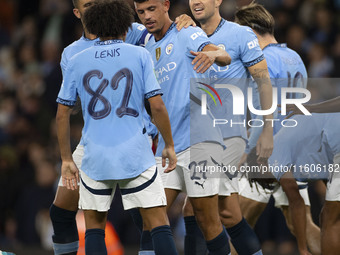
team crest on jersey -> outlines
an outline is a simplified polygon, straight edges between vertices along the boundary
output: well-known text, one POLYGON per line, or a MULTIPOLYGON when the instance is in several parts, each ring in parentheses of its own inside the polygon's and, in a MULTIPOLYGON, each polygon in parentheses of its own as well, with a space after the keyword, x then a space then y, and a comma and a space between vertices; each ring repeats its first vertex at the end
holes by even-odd
POLYGON ((169 55, 170 55, 173 49, 173 44, 171 43, 167 45, 166 50, 166 54, 169 55))
POLYGON ((156 48, 156 60, 158 61, 160 59, 161 53, 161 48, 159 47, 160 48, 156 48))
POLYGON ((225 50, 225 45, 224 44, 221 44, 217 45, 220 49, 225 50))

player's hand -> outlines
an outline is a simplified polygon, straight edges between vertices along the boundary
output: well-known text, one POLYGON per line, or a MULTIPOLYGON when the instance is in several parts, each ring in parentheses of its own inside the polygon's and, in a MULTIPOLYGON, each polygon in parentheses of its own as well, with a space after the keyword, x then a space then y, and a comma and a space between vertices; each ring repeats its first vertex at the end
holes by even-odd
POLYGON ((183 14, 179 16, 175 19, 175 24, 177 24, 176 27, 179 32, 184 26, 184 28, 188 28, 190 26, 196 27, 196 24, 191 17, 185 14, 183 14))
POLYGON ((75 190, 78 188, 79 176, 79 171, 77 167, 73 161, 63 161, 62 163, 61 170, 62 180, 64 187, 71 190, 75 190))
MULTIPOLYGON (((291 117, 295 115, 303 114, 301 110, 294 104, 287 104, 286 107, 286 111, 288 114, 285 118, 285 119, 289 119, 291 117)), ((309 111, 310 111, 308 105, 304 105, 305 108, 309 111)), ((281 107, 280 103, 278 106, 281 107)), ((278 112, 281 113, 281 111, 278 112)))
POLYGON ((247 162, 247 158, 248 154, 246 153, 245 152, 242 156, 238 165, 238 169, 240 170, 241 166, 245 164, 247 162))
POLYGON ((257 142, 256 149, 256 155, 258 155, 258 159, 257 160, 259 164, 266 164, 268 159, 271 155, 273 150, 273 132, 272 128, 268 128, 263 130, 257 142))
POLYGON ((194 65, 194 68, 192 69, 196 70, 197 73, 203 73, 209 69, 209 67, 213 65, 215 61, 215 57, 216 58, 213 52, 205 51, 198 52, 190 51, 191 54, 195 56, 196 56, 192 62, 192 65, 194 65))
POLYGON ((164 173, 168 173, 175 169, 177 164, 177 159, 175 151, 173 146, 165 146, 162 153, 162 167, 164 168, 166 165, 166 159, 168 159, 168 166, 164 171, 164 173))

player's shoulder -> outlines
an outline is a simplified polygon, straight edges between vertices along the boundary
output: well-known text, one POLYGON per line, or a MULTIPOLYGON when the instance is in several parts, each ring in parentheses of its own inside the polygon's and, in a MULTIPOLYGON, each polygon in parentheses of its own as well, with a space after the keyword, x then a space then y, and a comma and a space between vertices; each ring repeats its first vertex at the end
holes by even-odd
POLYGON ((73 56, 75 54, 93 45, 94 43, 97 39, 92 40, 88 39, 83 36, 82 37, 72 43, 66 47, 64 48, 63 53, 62 52, 63 57, 67 57, 69 58, 73 56))
POLYGON ((237 35, 255 35, 255 34, 251 28, 247 26, 241 25, 235 22, 224 20, 222 20, 221 25, 221 29, 228 31, 229 33, 233 33, 237 35))
POLYGON ((287 47, 285 48, 286 50, 290 55, 295 57, 301 60, 302 63, 302 61, 301 56, 294 50, 290 48, 287 47))
MULTIPOLYGON (((178 37, 184 40, 184 39, 189 40, 189 39, 194 40, 199 37, 204 36, 202 37, 207 37, 206 33, 200 28, 198 27, 189 26, 188 28, 184 28, 179 31, 178 32, 178 37)), ((177 29, 176 30, 177 32, 177 29)))
POLYGON ((131 29, 130 27, 131 31, 140 31, 142 32, 146 30, 145 26, 139 23, 135 22, 133 24, 132 22, 131 29))
POLYGON ((234 24, 234 26, 232 28, 235 33, 239 39, 240 37, 241 41, 242 39, 253 38, 257 39, 257 37, 253 30, 250 27, 237 24, 238 23, 230 22, 234 24))
POLYGON ((146 48, 134 45, 127 43, 122 43, 121 47, 124 51, 126 53, 129 55, 132 55, 135 61, 137 58, 141 58, 143 59, 149 57, 147 56, 151 56, 149 52, 146 48))

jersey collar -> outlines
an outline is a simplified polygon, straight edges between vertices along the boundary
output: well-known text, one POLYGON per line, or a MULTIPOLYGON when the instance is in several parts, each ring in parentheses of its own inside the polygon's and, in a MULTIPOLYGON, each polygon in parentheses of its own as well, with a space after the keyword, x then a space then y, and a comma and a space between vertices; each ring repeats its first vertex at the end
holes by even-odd
POLYGON ((172 23, 164 35, 160 40, 156 41, 155 37, 154 36, 155 42, 159 42, 160 41, 167 36, 176 25, 173 21, 172 23))
POLYGON ((116 39, 114 40, 98 41, 95 43, 95 46, 102 45, 109 45, 119 43, 123 43, 123 40, 120 40, 116 39))
POLYGON ((221 20, 219 24, 213 33, 207 36, 209 37, 213 36, 216 32, 217 33, 224 24, 225 23, 225 19, 221 18, 221 20))
POLYGON ((287 48, 287 44, 285 43, 271 43, 267 45, 261 50, 263 50, 268 47, 274 47, 287 48))

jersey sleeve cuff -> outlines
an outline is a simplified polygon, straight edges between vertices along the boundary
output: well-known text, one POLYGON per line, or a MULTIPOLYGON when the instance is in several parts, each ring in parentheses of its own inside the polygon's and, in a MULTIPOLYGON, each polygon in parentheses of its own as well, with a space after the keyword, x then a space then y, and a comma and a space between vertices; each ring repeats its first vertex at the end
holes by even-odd
POLYGON ((145 99, 148 99, 158 95, 163 95, 162 91, 159 89, 155 90, 154 90, 145 94, 145 99))
POLYGON ((264 54, 261 55, 261 56, 249 62, 244 63, 245 68, 246 67, 250 67, 260 62, 265 59, 264 54))
POLYGON ((57 103, 68 106, 74 106, 76 103, 76 101, 69 100, 65 100, 58 97, 56 101, 57 103))
POLYGON ((204 42, 206 43, 201 44, 198 49, 197 52, 199 52, 203 50, 205 46, 206 46, 213 43, 209 42, 204 42))

